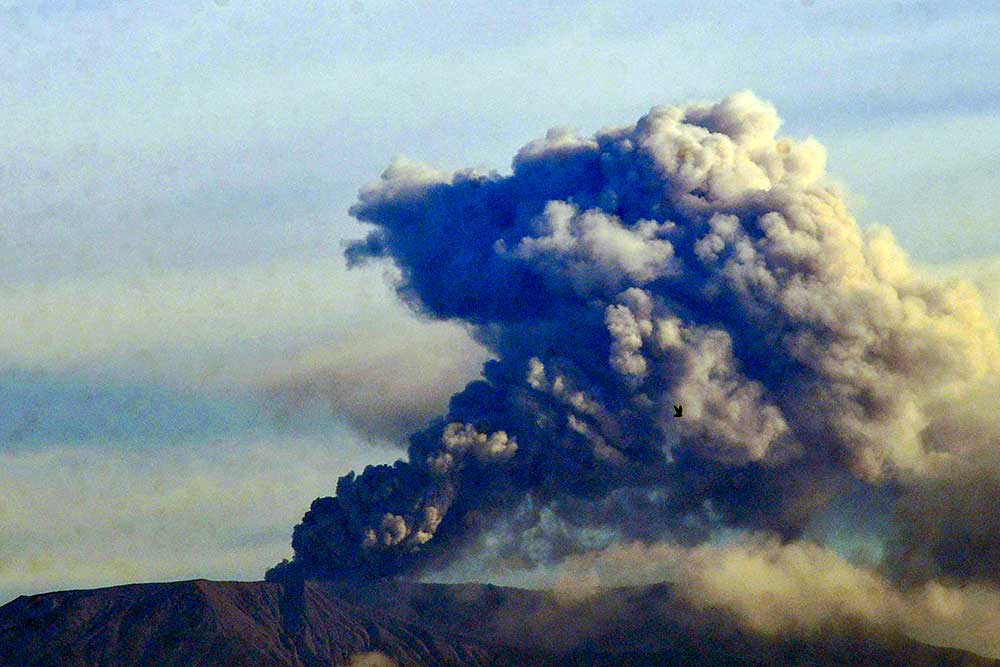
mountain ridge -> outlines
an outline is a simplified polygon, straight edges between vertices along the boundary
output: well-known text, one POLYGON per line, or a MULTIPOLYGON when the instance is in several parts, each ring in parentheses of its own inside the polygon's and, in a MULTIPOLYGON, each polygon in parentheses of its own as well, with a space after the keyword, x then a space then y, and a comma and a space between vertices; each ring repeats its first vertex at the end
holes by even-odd
POLYGON ((710 664, 727 665, 789 664, 920 665, 1000 665, 996 662, 963 651, 929 646, 904 637, 862 634, 814 639, 769 639, 747 634, 722 613, 702 612, 697 615, 675 599, 669 585, 601 590, 579 598, 555 593, 479 584, 433 584, 398 581, 221 582, 198 579, 178 582, 127 585, 21 596, 0 608, 0 664, 4 667, 130 667, 134 666, 321 667, 348 666, 352 658, 372 651, 386 655, 401 667, 525 667, 710 664))

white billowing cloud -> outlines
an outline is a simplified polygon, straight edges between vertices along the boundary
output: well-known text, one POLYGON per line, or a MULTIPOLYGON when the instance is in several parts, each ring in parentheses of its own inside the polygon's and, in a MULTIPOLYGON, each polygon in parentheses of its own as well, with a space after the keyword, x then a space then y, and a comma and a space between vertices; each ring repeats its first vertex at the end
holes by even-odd
POLYGON ((55 447, 44 450, 0 453, 0 604, 19 594, 71 588, 202 577, 259 580, 268 566, 288 554, 291 528, 314 497, 329 494, 338 475, 385 456, 342 431, 318 437, 297 437, 239 442, 228 439, 163 450, 115 450, 97 447, 55 447))
POLYGON ((658 223, 652 220, 643 221, 631 228, 622 224, 620 220, 595 209, 580 213, 576 207, 565 202, 553 201, 548 204, 537 222, 539 236, 523 238, 511 252, 516 258, 529 260, 536 259, 540 265, 549 265, 551 270, 572 282, 578 291, 586 292, 590 284, 601 282, 603 287, 620 285, 625 282, 643 284, 666 274, 673 249, 669 241, 661 237, 673 227, 673 223, 658 223))
POLYGON ((852 564, 828 548, 809 542, 781 543, 778 539, 757 535, 726 543, 687 547, 667 543, 618 545, 566 561, 559 588, 575 598, 599 586, 647 584, 665 580, 673 581, 678 595, 695 608, 725 610, 750 631, 767 635, 815 636, 826 632, 864 627, 875 631, 902 632, 924 642, 959 648, 992 657, 1000 657, 1000 643, 994 630, 1000 623, 1000 589, 991 585, 968 583, 958 587, 934 580, 902 591, 874 570, 852 564))
POLYGON ((442 451, 428 459, 428 464, 441 474, 446 474, 470 453, 476 458, 483 462, 507 460, 517 452, 517 442, 503 431, 496 431, 492 433, 480 433, 472 424, 453 422, 446 426, 441 438, 442 451))

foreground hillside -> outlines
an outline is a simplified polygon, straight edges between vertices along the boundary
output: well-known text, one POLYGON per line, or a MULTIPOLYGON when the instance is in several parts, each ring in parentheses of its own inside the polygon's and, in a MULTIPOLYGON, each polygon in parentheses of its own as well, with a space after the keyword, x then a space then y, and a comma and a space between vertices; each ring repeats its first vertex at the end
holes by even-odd
POLYGON ((985 665, 998 664, 961 651, 927 646, 902 637, 828 635, 815 639, 774 641, 742 634, 723 616, 696 615, 672 599, 668 586, 608 590, 583 598, 568 598, 545 592, 477 585, 449 585, 388 582, 361 586, 311 581, 299 586, 259 582, 219 582, 199 581, 133 585, 21 597, 0 608, 0 666, 118 667, 143 666, 311 667, 348 665, 361 654, 378 651, 404 666, 434 666, 681 665, 985 665))

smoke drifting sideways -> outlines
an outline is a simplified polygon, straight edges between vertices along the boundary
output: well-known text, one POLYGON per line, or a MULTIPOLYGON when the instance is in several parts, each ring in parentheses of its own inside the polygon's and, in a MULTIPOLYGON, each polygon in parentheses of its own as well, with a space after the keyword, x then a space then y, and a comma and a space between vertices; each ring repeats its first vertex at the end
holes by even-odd
POLYGON ((447 414, 411 436, 407 459, 340 478, 334 497, 316 499, 293 534, 294 557, 269 571, 268 578, 414 575, 443 566, 473 547, 485 531, 505 531, 506 555, 523 563, 557 560, 592 549, 594 539, 699 544, 723 526, 795 540, 834 501, 863 488, 885 496, 885 515, 931 503, 944 486, 959 494, 918 522, 900 512, 900 524, 927 530, 895 530, 888 551, 902 577, 967 576, 1000 577, 1000 533, 980 531, 977 517, 1000 493, 1000 428, 949 411, 967 395, 990 396, 1000 374, 1000 343, 974 288, 966 282, 933 280, 914 271, 886 228, 863 232, 848 212, 843 194, 824 177, 825 150, 817 141, 778 137, 780 119, 773 107, 745 91, 713 104, 655 107, 633 125, 605 129, 589 138, 558 128, 518 150, 509 175, 471 170, 446 173, 401 158, 361 192, 351 214, 374 229, 346 250, 351 264, 389 257, 401 271, 398 295, 423 315, 462 322, 493 355, 481 377, 452 397, 447 414), (954 553, 970 530, 978 536, 975 567, 954 553))

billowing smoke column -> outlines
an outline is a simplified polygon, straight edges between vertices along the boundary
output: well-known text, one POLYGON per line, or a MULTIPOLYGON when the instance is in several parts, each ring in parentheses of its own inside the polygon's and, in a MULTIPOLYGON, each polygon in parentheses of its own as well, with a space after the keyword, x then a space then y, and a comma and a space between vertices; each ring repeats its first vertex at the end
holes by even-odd
POLYGON ((970 285, 930 282, 914 274, 887 230, 862 234, 837 190, 824 181, 825 152, 820 143, 775 137, 780 121, 771 106, 744 92, 715 104, 655 108, 633 125, 603 130, 590 139, 556 129, 518 151, 510 176, 469 170, 448 174, 400 159, 362 193, 351 214, 375 228, 346 251, 351 262, 388 257, 401 269, 400 296, 423 314, 462 321, 496 355, 478 379, 452 398, 447 415, 412 436, 407 459, 340 478, 335 497, 317 499, 293 533, 294 560, 272 570, 268 576, 388 576, 440 565, 481 531, 517 517, 519 530, 540 522, 540 508, 560 518, 565 529, 549 558, 583 548, 573 533, 589 527, 633 539, 701 539, 716 526, 747 527, 793 537, 839 490, 859 485, 891 488, 892 483, 925 477, 947 451, 923 438, 935 405, 997 370, 1000 360, 997 339, 970 285))

